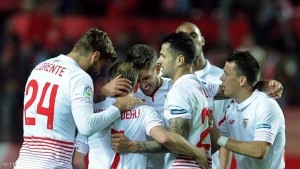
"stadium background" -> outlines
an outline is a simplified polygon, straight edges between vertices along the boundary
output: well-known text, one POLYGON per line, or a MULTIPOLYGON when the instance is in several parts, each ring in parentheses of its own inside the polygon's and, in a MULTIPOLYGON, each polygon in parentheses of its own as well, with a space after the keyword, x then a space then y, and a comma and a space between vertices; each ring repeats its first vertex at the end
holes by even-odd
MULTIPOLYGON (((286 169, 296 169, 300 163, 300 146, 296 143, 300 142, 300 99, 296 96, 300 96, 300 66, 300 2, 296 0, 170 0, 1 0, 0 5, 0 76, 1 80, 0 87, 0 168, 11 168, 18 154, 22 137, 22 112, 24 88, 28 76, 34 65, 48 58, 53 57, 61 53, 67 54, 78 38, 90 27, 97 27, 108 33, 112 40, 120 58, 124 56, 127 48, 137 43, 144 43, 153 47, 158 54, 162 38, 174 31, 179 24, 185 21, 193 22, 199 27, 206 40, 204 51, 205 56, 212 63, 222 68, 227 54, 231 51, 237 49, 250 49, 258 58, 262 66, 261 78, 266 79, 276 79, 284 85, 284 94, 278 101, 285 113, 287 138, 286 151, 286 169)), ((102 86, 105 73, 96 81, 96 86, 102 86)))

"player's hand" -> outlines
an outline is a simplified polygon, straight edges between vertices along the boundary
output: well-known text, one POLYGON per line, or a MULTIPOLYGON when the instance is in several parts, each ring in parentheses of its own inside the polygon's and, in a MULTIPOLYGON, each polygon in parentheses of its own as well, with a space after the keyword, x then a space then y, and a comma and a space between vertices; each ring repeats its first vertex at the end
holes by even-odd
POLYGON ((128 96, 117 97, 115 102, 114 105, 115 106, 120 110, 120 112, 131 110, 133 108, 139 105, 141 105, 146 104, 143 101, 134 97, 127 95, 128 96))
POLYGON ((118 76, 111 80, 105 85, 101 88, 99 94, 98 98, 101 98, 100 100, 98 99, 99 102, 102 98, 104 98, 111 96, 124 96, 130 91, 132 87, 131 85, 131 81, 125 78, 122 78, 120 74, 119 76, 118 76))
POLYGON ((265 86, 266 90, 266 93, 271 97, 275 99, 279 99, 281 96, 283 92, 283 87, 281 83, 275 80, 269 80, 267 84, 267 86, 265 86))
POLYGON ((221 136, 219 131, 215 123, 214 118, 211 112, 208 112, 209 122, 210 129, 210 133, 211 141, 216 144, 217 144, 217 141, 219 138, 221 136))
POLYGON ((114 151, 118 153, 125 153, 129 152, 129 149, 131 145, 131 140, 128 139, 124 134, 125 133, 117 133, 115 134, 111 134, 111 146, 114 151))
POLYGON ((208 169, 208 154, 206 150, 202 147, 198 148, 197 152, 197 156, 195 158, 196 162, 200 165, 202 169, 208 169))

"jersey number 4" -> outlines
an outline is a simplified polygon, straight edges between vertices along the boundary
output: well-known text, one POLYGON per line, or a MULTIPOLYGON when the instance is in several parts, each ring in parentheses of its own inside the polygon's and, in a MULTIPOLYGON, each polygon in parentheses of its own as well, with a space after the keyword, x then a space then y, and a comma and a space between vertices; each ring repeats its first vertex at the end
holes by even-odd
POLYGON ((25 94, 26 96, 29 95, 29 89, 32 88, 32 92, 29 100, 25 103, 24 110, 25 121, 25 125, 35 125, 36 123, 36 119, 33 117, 28 117, 26 116, 26 112, 32 105, 36 100, 36 98, 39 101, 37 105, 36 110, 37 114, 41 114, 42 115, 47 116, 47 129, 53 129, 53 123, 55 100, 57 92, 58 86, 59 85, 53 85, 53 86, 50 93, 49 107, 45 108, 43 105, 45 97, 46 94, 51 84, 51 83, 48 82, 44 85, 41 96, 40 97, 37 96, 39 87, 37 81, 33 79, 28 84, 26 88, 26 92, 25 94))

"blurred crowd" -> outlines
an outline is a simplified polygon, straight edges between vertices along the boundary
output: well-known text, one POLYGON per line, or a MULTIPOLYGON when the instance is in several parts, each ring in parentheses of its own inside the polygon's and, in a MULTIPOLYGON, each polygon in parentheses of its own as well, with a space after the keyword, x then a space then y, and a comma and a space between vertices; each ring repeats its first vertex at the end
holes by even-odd
MULTIPOLYGON (((56 56, 61 53, 67 54, 77 39, 77 35, 69 36, 77 30, 80 37, 80 25, 76 25, 77 19, 98 21, 86 26, 95 26, 108 32, 112 39, 120 59, 129 47, 137 43, 145 43, 153 47, 158 54, 161 41, 166 34, 171 33, 181 21, 191 21, 199 26, 206 41, 204 48, 204 54, 213 64, 222 68, 227 54, 233 50, 251 50, 260 63, 262 70, 261 79, 276 79, 284 85, 284 94, 278 101, 282 107, 300 105, 300 100, 296 98, 300 93, 300 77, 299 59, 300 50, 299 46, 300 42, 300 2, 295 0, 184 0, 1 0, 0 5, 0 76, 2 80, 0 84, 0 141, 19 141, 22 137, 23 97, 26 80, 32 68, 38 63, 46 59, 56 56), (121 22, 127 23, 130 26, 118 27, 121 22), (159 23, 167 22, 166 27, 159 23), (154 27, 156 19, 160 21, 154 27), (18 19, 21 15, 22 20, 18 19)), ((99 86, 104 83, 104 72, 95 85, 99 86)))

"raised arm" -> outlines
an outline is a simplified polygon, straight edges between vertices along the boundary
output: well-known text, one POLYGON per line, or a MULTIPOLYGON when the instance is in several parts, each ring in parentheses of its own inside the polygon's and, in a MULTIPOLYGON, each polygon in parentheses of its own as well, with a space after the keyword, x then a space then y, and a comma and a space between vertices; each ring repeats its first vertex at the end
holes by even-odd
POLYGON ((279 99, 281 96, 283 92, 283 87, 281 83, 275 80, 262 80, 256 83, 255 88, 266 93, 269 96, 275 99, 279 99))

